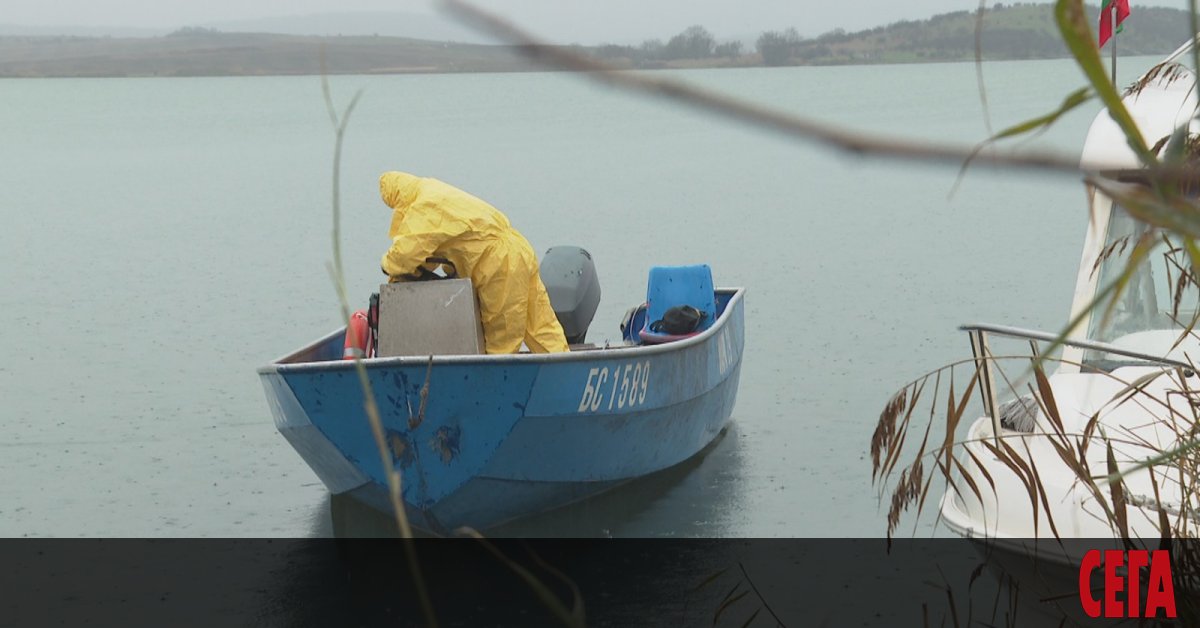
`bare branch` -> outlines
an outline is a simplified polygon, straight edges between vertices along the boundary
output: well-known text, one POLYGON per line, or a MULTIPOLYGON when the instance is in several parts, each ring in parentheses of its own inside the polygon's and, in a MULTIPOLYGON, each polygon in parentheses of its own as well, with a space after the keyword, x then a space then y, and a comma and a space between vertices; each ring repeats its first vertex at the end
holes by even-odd
MULTIPOLYGON (((508 21, 461 0, 443 0, 443 4, 457 17, 481 30, 518 47, 520 52, 534 61, 556 68, 584 73, 594 80, 613 86, 678 102, 699 110, 723 116, 739 122, 775 131, 794 139, 809 141, 856 155, 871 155, 899 159, 960 164, 974 155, 974 148, 861 133, 763 106, 675 80, 620 70, 565 47, 548 44, 508 21)), ((973 163, 1000 168, 1051 171, 1070 173, 1086 172, 1075 157, 1055 153, 1030 151, 1010 154, 990 153, 973 157, 973 163)))

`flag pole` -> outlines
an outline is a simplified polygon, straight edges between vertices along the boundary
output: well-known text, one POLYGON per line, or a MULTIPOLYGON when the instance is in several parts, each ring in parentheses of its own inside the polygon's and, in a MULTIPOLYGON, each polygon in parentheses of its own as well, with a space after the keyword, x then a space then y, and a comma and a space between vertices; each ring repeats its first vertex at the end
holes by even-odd
POLYGON ((1112 21, 1111 33, 1111 73, 1113 86, 1116 87, 1116 76, 1117 54, 1116 38, 1117 32, 1117 2, 1112 2, 1110 9, 1112 21))

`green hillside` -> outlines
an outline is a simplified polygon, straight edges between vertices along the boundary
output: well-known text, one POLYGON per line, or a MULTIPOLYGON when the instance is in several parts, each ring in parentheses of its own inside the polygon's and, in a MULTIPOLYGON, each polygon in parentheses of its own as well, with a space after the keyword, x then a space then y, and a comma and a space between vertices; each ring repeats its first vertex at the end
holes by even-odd
MULTIPOLYGON (((786 32, 776 34, 789 40, 784 50, 763 49, 763 37, 759 41, 759 50, 766 63, 774 65, 801 64, 880 63, 971 60, 975 58, 977 16, 974 11, 962 11, 935 16, 925 21, 904 21, 865 31, 850 33, 837 30, 812 39, 788 38, 786 32)), ((984 60, 1062 58, 1068 54, 1058 35, 1051 4, 998 3, 983 14, 981 40, 984 60)), ((1118 38, 1118 52, 1123 55, 1162 54, 1171 52, 1189 37, 1189 17, 1186 11, 1168 8, 1132 6, 1132 12, 1118 38)), ((1091 25, 1098 24, 1098 7, 1088 7, 1091 25)))

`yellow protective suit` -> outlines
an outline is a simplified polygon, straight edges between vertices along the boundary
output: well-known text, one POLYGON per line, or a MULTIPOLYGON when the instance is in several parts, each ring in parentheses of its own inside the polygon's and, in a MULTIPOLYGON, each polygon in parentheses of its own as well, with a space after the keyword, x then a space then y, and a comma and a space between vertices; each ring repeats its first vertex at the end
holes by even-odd
POLYGON ((486 352, 490 354, 517 353, 523 341, 535 353, 568 351, 564 333, 551 306, 545 287, 540 278, 536 255, 527 240, 513 227, 502 213, 484 201, 441 181, 393 171, 380 176, 381 199, 394 210, 388 233, 393 243, 382 259, 382 268, 391 278, 411 274, 429 257, 441 257, 452 261, 460 275, 471 279, 479 298, 486 352))

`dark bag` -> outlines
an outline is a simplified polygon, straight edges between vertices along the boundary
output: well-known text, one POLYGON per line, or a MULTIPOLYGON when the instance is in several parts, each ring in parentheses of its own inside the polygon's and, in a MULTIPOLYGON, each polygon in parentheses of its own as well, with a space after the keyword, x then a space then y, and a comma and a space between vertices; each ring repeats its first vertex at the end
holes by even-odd
POLYGON ((652 323, 649 328, 651 332, 675 335, 682 335, 694 332, 707 314, 689 305, 671 307, 663 314, 663 318, 652 323))
POLYGON ((412 273, 404 277, 411 281, 426 281, 446 279, 454 279, 458 277, 457 270, 453 262, 445 258, 437 257, 427 257, 424 264, 421 265, 412 273))

